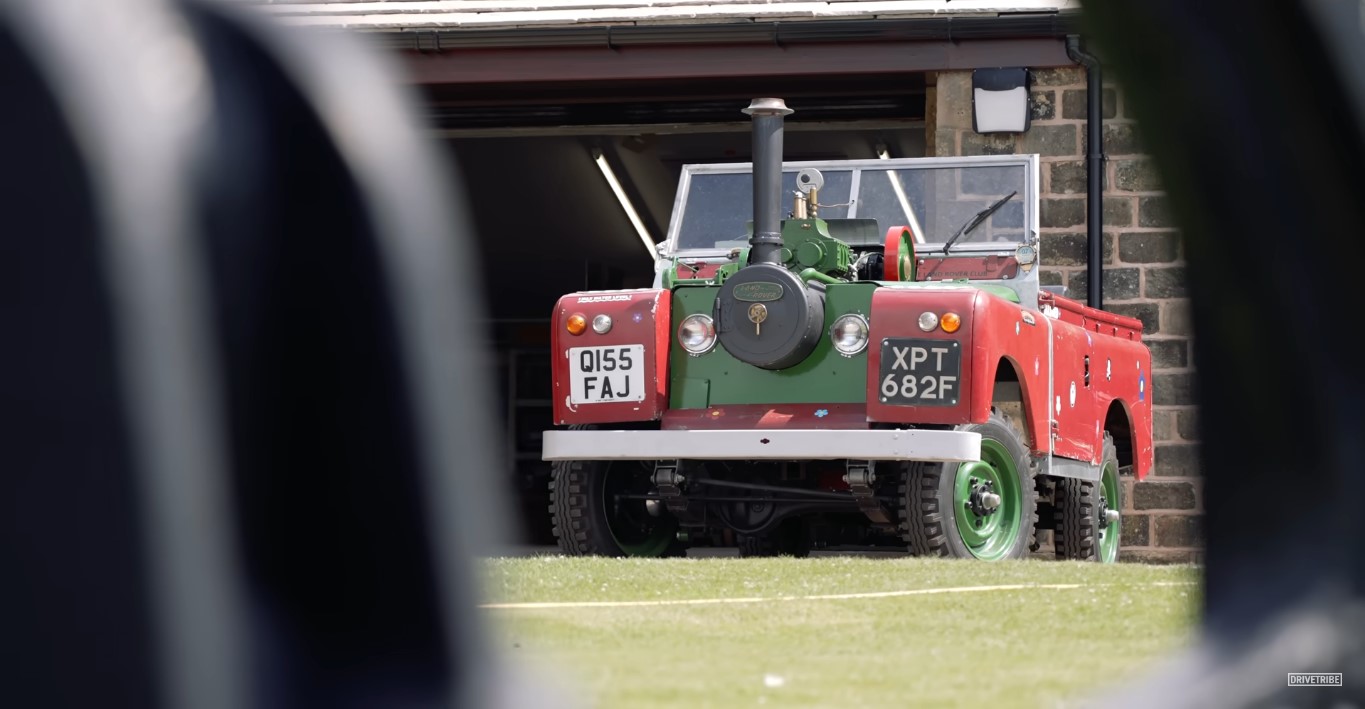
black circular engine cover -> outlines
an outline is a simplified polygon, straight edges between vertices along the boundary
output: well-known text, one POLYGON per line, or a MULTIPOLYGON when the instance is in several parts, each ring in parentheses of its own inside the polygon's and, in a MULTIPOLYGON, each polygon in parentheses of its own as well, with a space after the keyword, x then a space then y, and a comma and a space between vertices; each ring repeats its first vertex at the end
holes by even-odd
POLYGON ((731 355, 744 362, 766 369, 782 369, 800 363, 815 348, 823 332, 824 314, 824 293, 807 287, 798 276, 785 268, 767 262, 745 266, 722 284, 712 311, 720 343, 731 355))

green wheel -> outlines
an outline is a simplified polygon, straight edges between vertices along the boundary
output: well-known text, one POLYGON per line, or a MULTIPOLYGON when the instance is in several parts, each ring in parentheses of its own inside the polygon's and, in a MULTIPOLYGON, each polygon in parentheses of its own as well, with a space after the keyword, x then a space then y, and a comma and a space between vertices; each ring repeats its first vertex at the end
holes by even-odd
POLYGON ((985 423, 962 426, 958 430, 978 432, 982 435, 981 461, 961 464, 912 463, 907 466, 901 490, 903 505, 903 537, 914 554, 988 560, 1017 559, 1027 555, 1033 538, 1036 520, 1037 499, 1028 451, 1021 435, 1009 418, 996 410, 985 423))
POLYGON ((1055 519, 1055 549, 1058 559, 1092 560, 1104 563, 1117 562, 1121 533, 1122 487, 1119 480, 1119 463, 1112 437, 1105 433, 1099 483, 1068 478, 1059 480, 1056 487, 1054 507, 1055 519))
MULTIPOLYGON (((552 528, 561 550, 570 555, 651 557, 676 556, 684 553, 684 547, 677 539, 678 521, 659 504, 621 496, 646 494, 651 489, 649 477, 654 465, 646 461, 558 461, 552 467, 550 486, 552 528)), ((571 426, 580 429, 587 426, 571 426)))

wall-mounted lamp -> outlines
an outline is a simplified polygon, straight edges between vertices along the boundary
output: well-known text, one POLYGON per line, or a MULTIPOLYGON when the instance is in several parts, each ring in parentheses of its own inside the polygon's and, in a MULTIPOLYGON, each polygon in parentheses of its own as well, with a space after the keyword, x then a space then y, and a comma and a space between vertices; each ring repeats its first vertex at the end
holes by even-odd
POLYGON ((600 149, 594 149, 592 153, 596 164, 618 201, 623 211, 633 226, 644 245, 652 261, 657 261, 659 257, 656 243, 652 239, 633 205, 625 193, 613 170, 600 149))
POLYGON ((995 69, 978 69, 973 72, 973 128, 978 133, 1020 133, 1028 130, 1030 123, 1030 78, 1027 68, 999 68, 995 69))

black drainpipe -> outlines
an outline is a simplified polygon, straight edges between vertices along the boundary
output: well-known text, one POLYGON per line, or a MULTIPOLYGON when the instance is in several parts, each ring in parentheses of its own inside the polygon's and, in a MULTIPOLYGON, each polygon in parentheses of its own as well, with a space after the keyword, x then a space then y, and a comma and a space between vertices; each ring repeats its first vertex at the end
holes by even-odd
POLYGON ((1102 84, 1101 67, 1097 58, 1080 49, 1080 41, 1078 35, 1068 35, 1066 41, 1067 54, 1072 60, 1086 68, 1087 78, 1087 120, 1086 127, 1088 144, 1087 157, 1087 235, 1088 251, 1087 266, 1087 304, 1095 308, 1103 308, 1102 291, 1103 177, 1104 161, 1102 139, 1102 84))

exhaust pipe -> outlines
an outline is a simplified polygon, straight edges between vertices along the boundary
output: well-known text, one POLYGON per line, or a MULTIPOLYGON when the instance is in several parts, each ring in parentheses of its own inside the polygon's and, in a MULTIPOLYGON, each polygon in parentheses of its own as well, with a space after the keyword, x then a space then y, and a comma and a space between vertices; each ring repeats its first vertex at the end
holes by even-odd
POLYGON ((784 117, 792 112, 780 98, 757 98, 743 111, 753 118, 753 226, 747 264, 724 280, 716 296, 712 311, 720 346, 738 360, 763 369, 778 370, 799 364, 814 350, 824 331, 824 289, 810 288, 804 280, 782 263, 784 246, 781 234, 783 131, 784 117))
POLYGON ((784 117, 794 112, 779 98, 755 98, 743 112, 753 118, 752 138, 753 142, 753 233, 750 240, 750 264, 768 263, 780 266, 783 243, 781 235, 781 168, 783 159, 784 117))

